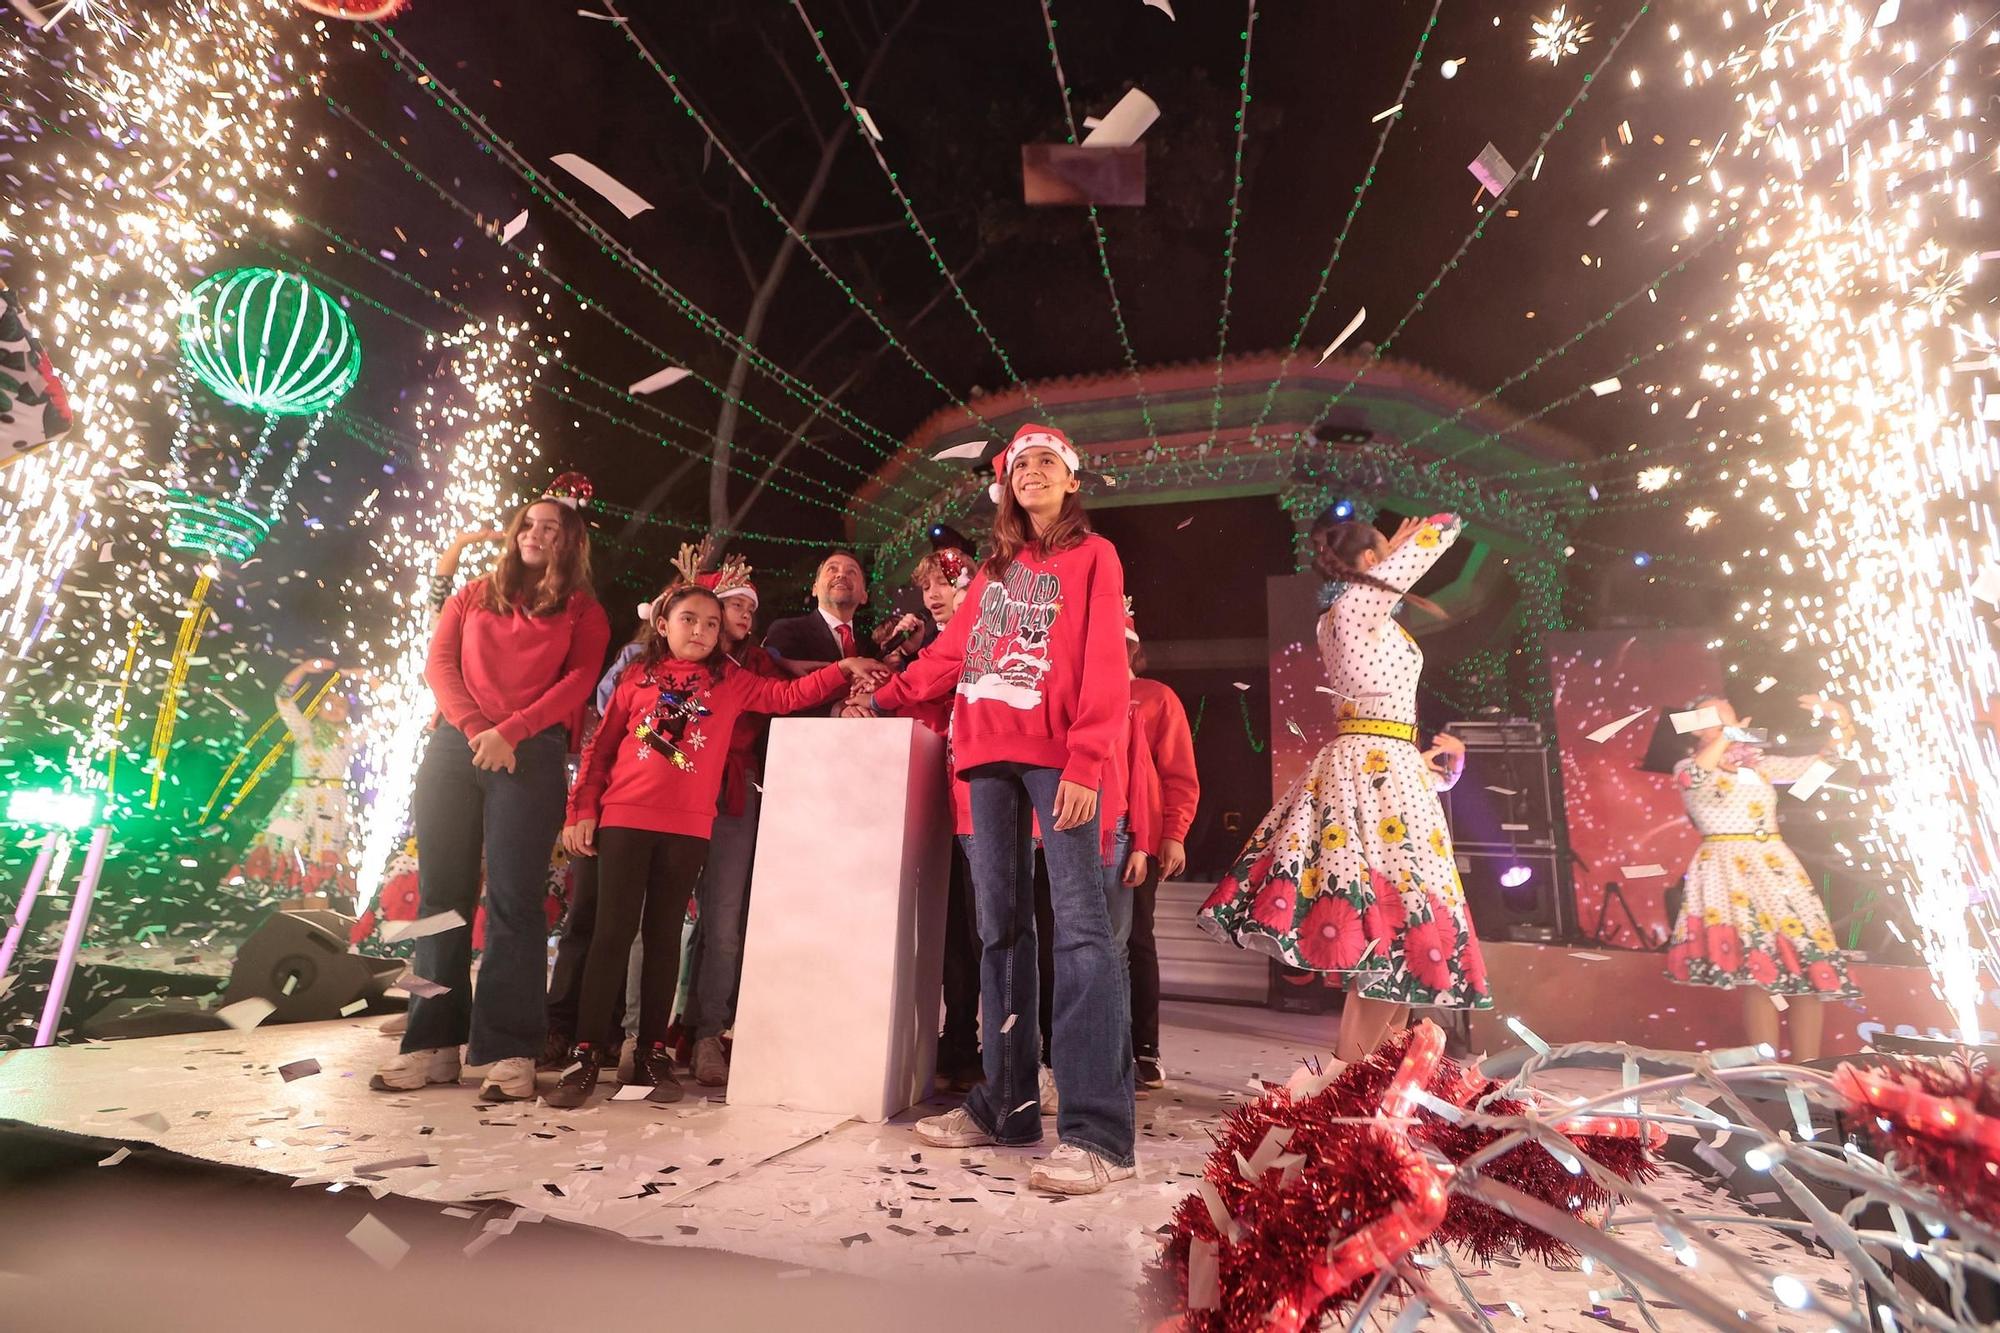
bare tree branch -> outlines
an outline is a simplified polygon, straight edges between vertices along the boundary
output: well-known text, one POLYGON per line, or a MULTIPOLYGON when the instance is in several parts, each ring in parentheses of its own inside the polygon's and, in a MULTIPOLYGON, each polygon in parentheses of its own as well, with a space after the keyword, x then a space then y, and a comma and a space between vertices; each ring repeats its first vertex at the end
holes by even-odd
POLYGON ((770 26, 761 24, 757 28, 759 39, 791 91, 815 140, 823 150, 827 147, 829 136, 821 128, 812 108, 810 100, 793 73, 786 59, 770 34, 770 26))

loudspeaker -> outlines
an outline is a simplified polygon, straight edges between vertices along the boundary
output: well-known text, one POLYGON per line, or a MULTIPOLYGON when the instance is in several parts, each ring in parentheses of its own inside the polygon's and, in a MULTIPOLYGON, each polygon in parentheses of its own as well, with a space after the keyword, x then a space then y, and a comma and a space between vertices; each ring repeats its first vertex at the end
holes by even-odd
POLYGON ((1442 796, 1453 844, 1459 850, 1484 851, 1555 848, 1558 843, 1554 817, 1551 755, 1540 725, 1529 720, 1457 722, 1446 730, 1466 744, 1466 769, 1453 789, 1442 796))
POLYGON ((354 919, 329 910, 274 912, 240 947, 222 1004, 262 997, 277 1006, 267 1022, 303 1022, 333 1020, 357 1000, 377 1001, 405 965, 403 960, 375 958, 348 952, 347 943, 354 919))
POLYGON ((1552 850, 1532 850, 1525 847, 1516 852, 1470 852, 1455 848, 1455 857, 1476 936, 1482 939, 1524 942, 1550 943, 1573 937, 1575 927, 1570 919, 1572 899, 1565 882, 1567 867, 1565 860, 1552 850), (1523 869, 1527 879, 1511 884, 1502 881, 1511 871, 1516 879, 1523 869))

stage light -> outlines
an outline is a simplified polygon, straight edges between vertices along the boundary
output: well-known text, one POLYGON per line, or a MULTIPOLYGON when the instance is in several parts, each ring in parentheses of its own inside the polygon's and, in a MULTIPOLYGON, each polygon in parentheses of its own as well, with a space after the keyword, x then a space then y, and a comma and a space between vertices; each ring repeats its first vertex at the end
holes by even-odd
POLYGON ((1347 499, 1342 499, 1335 502, 1330 511, 1335 519, 1344 521, 1353 517, 1354 509, 1352 501, 1347 499))
POLYGON ((1525 864, 1516 863, 1503 870, 1499 878, 1502 886, 1506 888, 1515 888, 1527 883, 1533 876, 1533 868, 1525 864))
POLYGON ((973 542, 952 527, 945 524, 934 524, 926 531, 932 550, 956 549, 971 555, 975 549, 973 542))
POLYGON ((1632 558, 1635 566, 1642 568, 1648 567, 1650 565, 1652 558, 1649 553, 1642 551, 1634 553, 1632 558))
POLYGON ((94 793, 39 789, 13 791, 9 796, 7 806, 7 820, 15 824, 73 831, 89 826, 96 819, 97 797, 94 793))

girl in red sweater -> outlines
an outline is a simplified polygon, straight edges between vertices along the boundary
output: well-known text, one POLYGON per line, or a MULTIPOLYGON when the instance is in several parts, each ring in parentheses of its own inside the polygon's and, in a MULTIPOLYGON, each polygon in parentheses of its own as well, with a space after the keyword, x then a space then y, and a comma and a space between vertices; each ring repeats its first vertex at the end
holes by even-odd
POLYGON ((1093 533, 1079 499, 1078 458, 1066 436, 1049 426, 1022 425, 998 461, 992 551, 943 634, 900 675, 875 691, 874 706, 885 710, 956 691, 950 729, 954 768, 969 781, 974 831, 970 853, 982 954, 981 1030, 985 1080, 958 1110, 918 1122, 917 1135, 934 1146, 1030 1145, 1043 1137, 1037 1090, 1040 1033, 1031 823, 1038 816, 1051 883, 1055 932, 1054 1038, 1060 1146, 1030 1172, 1035 1189, 1088 1194, 1134 1174, 1134 1108, 1125 976, 1114 943, 1100 852, 1099 791, 1126 720, 1130 695, 1125 659, 1122 567, 1111 544, 1093 533))
POLYGON ((405 1091, 460 1079, 460 1045, 473 1065, 491 1064, 480 1095, 491 1100, 528 1100, 535 1096, 535 1059, 546 1025, 544 986, 548 924, 544 909, 550 858, 562 824, 568 735, 576 728, 608 643, 608 620, 590 590, 589 534, 573 499, 544 499, 519 510, 508 525, 504 552, 490 574, 453 593, 439 613, 425 673, 441 714, 418 773, 414 807, 421 918, 455 911, 469 924, 479 903, 482 860, 486 871, 486 932, 478 993, 470 984, 471 930, 465 925, 419 938, 411 967, 415 974, 447 988, 432 997, 414 999, 399 1055, 378 1069, 370 1085, 381 1091, 405 1091))
MULTIPOLYGON (((599 857, 597 913, 583 976, 577 1031, 590 1039, 613 1028, 632 939, 643 929, 640 1018, 634 1081, 654 1087, 647 1100, 665 1104, 681 1098, 665 1036, 677 981, 681 923, 703 867, 737 721, 745 713, 787 713, 823 703, 846 692, 850 677, 871 677, 881 669, 867 659, 851 658, 795 680, 766 679, 732 663, 722 649, 722 603, 708 588, 683 583, 655 602, 640 656, 624 671, 605 708, 603 722, 585 750, 562 838, 571 855, 599 857)), ((576 1045, 573 1062, 546 1100, 556 1108, 583 1105, 595 1089, 603 1063, 617 1055, 587 1038, 576 1045)))

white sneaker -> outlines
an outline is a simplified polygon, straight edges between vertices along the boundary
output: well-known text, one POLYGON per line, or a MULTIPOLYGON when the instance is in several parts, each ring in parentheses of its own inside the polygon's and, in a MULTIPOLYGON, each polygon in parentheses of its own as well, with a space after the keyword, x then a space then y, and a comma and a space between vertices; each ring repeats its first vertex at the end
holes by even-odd
POLYGON ((1038 1094, 1040 1114, 1045 1117, 1056 1117, 1059 1112, 1058 1093, 1054 1075, 1051 1067, 1044 1065, 1039 1068, 1038 1079, 1038 1094))
POLYGON ((535 1061, 532 1057, 511 1057, 493 1062, 480 1086, 479 1095, 483 1101, 531 1101, 537 1096, 535 1061))
POLYGON ((461 1075, 460 1049, 456 1047, 426 1049, 399 1054, 381 1065, 370 1080, 370 1088, 382 1091, 412 1091, 433 1084, 457 1084, 461 1075))
POLYGON ((1047 1158, 1032 1167, 1029 1183, 1033 1189, 1065 1195, 1080 1195, 1098 1192, 1112 1182, 1134 1178, 1137 1167, 1114 1165, 1089 1149, 1063 1142, 1047 1158))
POLYGON ((920 1119, 914 1126, 915 1135, 928 1145, 939 1148, 960 1148, 992 1145, 994 1141, 990 1134, 983 1130, 962 1106, 937 1116, 920 1119))

